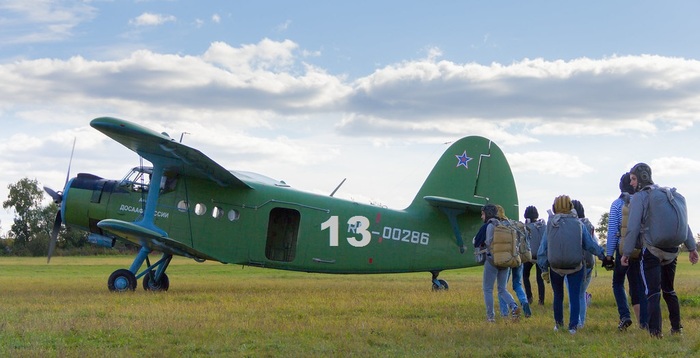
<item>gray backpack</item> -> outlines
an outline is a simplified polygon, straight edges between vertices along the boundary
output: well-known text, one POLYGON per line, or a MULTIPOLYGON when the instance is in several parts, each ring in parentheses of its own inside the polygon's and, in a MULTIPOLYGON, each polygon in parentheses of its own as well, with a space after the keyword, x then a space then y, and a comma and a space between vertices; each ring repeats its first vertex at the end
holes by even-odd
MULTIPOLYGON (((595 229, 593 225, 588 218, 583 217, 579 219, 591 236, 595 241, 595 229)), ((584 249, 583 253, 584 261, 587 268, 591 268, 595 266, 595 258, 592 253, 591 253, 584 249)))
POLYGON ((563 275, 575 272, 581 269, 583 265, 582 226, 576 214, 558 214, 554 215, 550 212, 549 218, 546 231, 547 239, 547 257, 550 267, 556 272, 563 275))
POLYGON ((642 227, 643 235, 646 245, 653 246, 657 248, 665 249, 676 248, 686 241, 688 227, 686 202, 684 197, 673 188, 653 186, 643 190, 649 190, 649 199, 648 206, 642 227))
POLYGON ((542 220, 538 220, 534 222, 530 222, 526 224, 528 239, 530 246, 533 260, 537 260, 537 255, 542 237, 546 229, 546 223, 542 220))

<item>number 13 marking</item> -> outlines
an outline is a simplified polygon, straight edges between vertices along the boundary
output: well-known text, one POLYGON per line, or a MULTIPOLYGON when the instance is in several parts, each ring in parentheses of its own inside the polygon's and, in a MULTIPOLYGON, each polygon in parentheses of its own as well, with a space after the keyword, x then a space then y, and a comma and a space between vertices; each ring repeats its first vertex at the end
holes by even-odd
MULTIPOLYGON (((348 232, 360 233, 361 239, 356 238, 352 236, 346 238, 347 242, 354 247, 365 247, 371 242, 371 233, 368 231, 370 222, 368 218, 361 216, 353 216, 347 221, 348 227, 348 232)), ((321 230, 329 229, 330 239, 330 246, 335 247, 339 246, 339 221, 338 216, 331 216, 328 220, 321 224, 321 230)))

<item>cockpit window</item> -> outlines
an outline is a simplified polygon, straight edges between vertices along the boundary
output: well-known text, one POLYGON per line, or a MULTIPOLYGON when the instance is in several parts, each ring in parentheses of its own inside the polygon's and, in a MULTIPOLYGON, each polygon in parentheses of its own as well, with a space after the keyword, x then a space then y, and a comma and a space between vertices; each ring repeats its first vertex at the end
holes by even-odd
MULTIPOLYGON (((120 185, 136 192, 147 192, 151 184, 152 172, 152 167, 135 167, 121 180, 120 185)), ((161 193, 171 191, 175 189, 177 178, 176 174, 166 173, 161 179, 160 187, 161 193)))

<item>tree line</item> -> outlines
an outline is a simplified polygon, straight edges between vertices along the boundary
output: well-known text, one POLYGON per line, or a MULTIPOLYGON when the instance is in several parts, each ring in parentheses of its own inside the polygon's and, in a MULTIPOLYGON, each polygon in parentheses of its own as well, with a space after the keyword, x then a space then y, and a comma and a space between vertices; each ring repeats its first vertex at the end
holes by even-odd
MULTIPOLYGON (((8 185, 9 193, 3 204, 4 209, 14 211, 14 220, 6 234, 0 234, 0 255, 27 256, 46 256, 48 252, 48 247, 56 216, 59 209, 58 205, 52 202, 47 205, 43 205, 44 193, 36 179, 24 178, 13 184, 8 185)), ((98 247, 88 243, 86 234, 82 231, 61 226, 58 235, 55 255, 89 255, 117 253, 134 250, 133 246, 118 243, 117 250, 98 247)), ((0 228, 5 224, 0 222, 0 228)))

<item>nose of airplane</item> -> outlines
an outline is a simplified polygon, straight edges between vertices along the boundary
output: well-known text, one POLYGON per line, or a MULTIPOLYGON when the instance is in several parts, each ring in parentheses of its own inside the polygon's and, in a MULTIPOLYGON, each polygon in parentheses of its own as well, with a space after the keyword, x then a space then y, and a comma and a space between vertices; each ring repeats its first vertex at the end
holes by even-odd
POLYGON ((63 199, 67 193, 69 187, 71 182, 67 180, 64 187, 63 191, 56 191, 46 186, 43 187, 46 192, 50 195, 53 200, 59 207, 55 218, 53 227, 51 233, 47 258, 47 263, 49 263, 54 250, 56 245, 57 237, 63 222, 63 217, 62 212, 65 204, 63 199))

